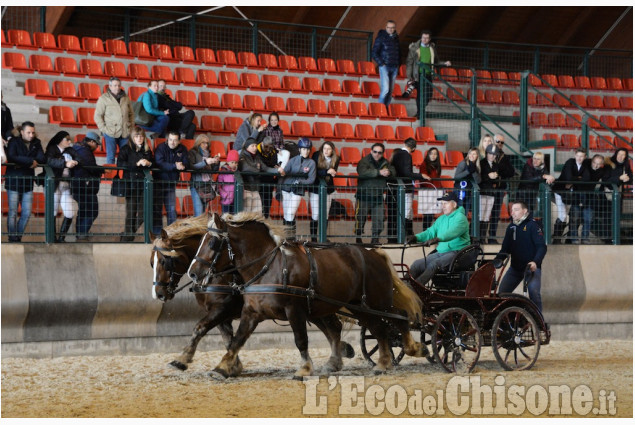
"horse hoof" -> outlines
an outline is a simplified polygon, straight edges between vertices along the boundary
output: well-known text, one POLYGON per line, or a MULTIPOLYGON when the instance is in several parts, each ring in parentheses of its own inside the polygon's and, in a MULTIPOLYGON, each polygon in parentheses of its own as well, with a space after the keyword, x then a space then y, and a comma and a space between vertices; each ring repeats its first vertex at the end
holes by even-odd
POLYGON ((342 343, 341 351, 341 355, 346 358, 354 358, 355 354, 354 348, 349 344, 345 342, 342 343))
POLYGON ((179 361, 175 360, 171 362, 168 365, 174 368, 179 370, 184 371, 188 369, 188 366, 179 361))
POLYGON ((226 371, 225 371, 221 369, 217 368, 212 371, 209 374, 210 377, 216 380, 224 381, 225 380, 229 377, 226 371))

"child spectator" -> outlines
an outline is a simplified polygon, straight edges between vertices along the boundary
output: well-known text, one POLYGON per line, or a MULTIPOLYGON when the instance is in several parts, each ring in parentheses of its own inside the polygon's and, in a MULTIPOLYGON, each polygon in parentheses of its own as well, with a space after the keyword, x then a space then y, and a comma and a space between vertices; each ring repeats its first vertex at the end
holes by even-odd
POLYGON ((217 181, 221 198, 222 213, 235 213, 234 199, 235 187, 235 177, 233 173, 238 169, 239 155, 236 150, 230 150, 227 155, 227 163, 221 167, 220 171, 225 172, 232 172, 232 174, 219 174, 217 181))

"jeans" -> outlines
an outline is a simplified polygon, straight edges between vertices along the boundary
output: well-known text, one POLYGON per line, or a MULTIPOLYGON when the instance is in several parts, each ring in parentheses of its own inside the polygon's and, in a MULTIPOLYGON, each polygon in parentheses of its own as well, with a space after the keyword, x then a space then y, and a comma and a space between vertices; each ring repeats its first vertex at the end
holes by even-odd
POLYGON ((385 104, 387 108, 390 104, 392 99, 392 94, 396 77, 398 76, 399 67, 391 67, 384 65, 379 67, 380 83, 380 89, 379 102, 385 104))
POLYGON ((163 115, 159 116, 155 116, 151 126, 139 126, 147 131, 156 133, 160 138, 165 137, 165 133, 170 120, 168 115, 163 115))
POLYGON ((449 266, 452 262, 458 251, 447 251, 449 252, 442 253, 436 252, 431 254, 426 257, 415 261, 410 268, 410 274, 420 283, 424 285, 428 282, 439 269, 449 266))
POLYGON ((119 146, 119 150, 125 146, 128 142, 128 138, 121 138, 123 137, 115 138, 105 134, 102 134, 105 140, 106 146, 106 154, 107 152, 106 163, 109 164, 115 164, 115 159, 117 151, 117 146, 119 146))
POLYGON ((582 233, 581 235, 582 239, 588 239, 590 231, 591 223, 593 212, 592 208, 585 206, 581 207, 578 205, 572 205, 569 213, 570 217, 569 232, 569 236, 575 239, 578 235, 578 227, 580 223, 580 215, 582 215, 582 233))
POLYGON ((76 222, 76 231, 78 236, 86 236, 99 213, 98 196, 92 190, 80 191, 75 190, 73 197, 78 204, 78 210, 76 222))
MULTIPOLYGON (((500 283, 498 292, 499 294, 506 293, 512 293, 524 277, 524 270, 520 271, 510 267, 500 283)), ((537 268, 528 283, 528 289, 529 297, 534 304, 538 307, 538 310, 542 312, 542 304, 540 291, 541 287, 541 269, 537 268)))
POLYGON ((22 193, 15 191, 7 190, 9 208, 7 222, 7 228, 9 235, 11 241, 17 241, 22 235, 28 223, 31 213, 33 197, 33 192, 31 191, 22 193), (17 219, 18 207, 21 203, 22 209, 20 219, 17 219))
POLYGON ((193 206, 194 211, 194 215, 197 216, 202 215, 205 210, 205 205, 201 199, 196 188, 192 186, 191 185, 190 189, 193 206))
POLYGON ((167 225, 169 225, 176 221, 177 216, 176 211, 176 182, 156 181, 154 188, 154 199, 153 222, 153 227, 152 232, 159 235, 163 226, 162 221, 162 213, 164 204, 167 216, 167 225))

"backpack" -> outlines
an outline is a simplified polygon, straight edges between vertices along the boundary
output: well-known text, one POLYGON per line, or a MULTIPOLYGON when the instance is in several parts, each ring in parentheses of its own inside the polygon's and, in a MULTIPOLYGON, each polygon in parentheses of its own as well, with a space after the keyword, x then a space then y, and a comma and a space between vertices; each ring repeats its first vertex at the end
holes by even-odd
POLYGON ((134 114, 135 120, 135 124, 137 125, 146 127, 151 125, 154 119, 153 116, 148 113, 143 106, 143 94, 135 103, 134 101, 132 106, 134 114))

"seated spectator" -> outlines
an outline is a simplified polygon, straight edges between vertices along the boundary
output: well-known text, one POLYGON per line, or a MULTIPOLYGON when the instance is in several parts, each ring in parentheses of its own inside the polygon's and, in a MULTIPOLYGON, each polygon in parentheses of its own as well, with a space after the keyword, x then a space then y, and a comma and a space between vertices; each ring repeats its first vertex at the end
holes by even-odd
POLYGON ((124 232, 120 238, 120 242, 130 242, 134 240, 134 235, 139 227, 143 224, 144 181, 145 175, 144 170, 148 169, 152 166, 154 159, 152 152, 146 138, 145 131, 139 127, 135 127, 132 131, 127 145, 122 148, 117 159, 117 167, 123 168, 123 179, 126 183, 126 208, 124 232))
POLYGON ((454 176, 454 186, 458 199, 458 205, 464 207, 466 214, 471 211, 472 205, 472 200, 474 183, 480 184, 481 180, 481 167, 477 148, 471 148, 468 152, 465 159, 458 164, 454 176))
POLYGON ((139 126, 149 132, 153 132, 161 138, 165 137, 166 130, 170 120, 168 116, 169 110, 164 110, 159 109, 159 101, 157 93, 158 89, 158 83, 155 79, 148 83, 148 91, 142 95, 142 97, 138 100, 143 102, 143 107, 147 113, 153 117, 153 122, 147 126, 139 126))
POLYGON ((236 150, 240 152, 244 147, 244 143, 248 138, 252 138, 257 141, 267 125, 260 113, 254 113, 248 117, 239 128, 237 132, 233 147, 236 150))
POLYGON ((333 178, 336 176, 340 159, 332 142, 327 141, 322 144, 319 150, 314 153, 312 158, 316 165, 317 178, 314 185, 309 187, 309 196, 311 208, 311 222, 310 226, 311 238, 312 242, 317 242, 318 228, 318 221, 320 216, 319 201, 319 180, 323 178, 327 187, 326 210, 326 220, 328 220, 328 213, 330 210, 335 190, 333 178))
POLYGON ((307 177, 287 176, 281 180, 280 185, 282 192, 283 221, 284 225, 289 227, 290 231, 290 238, 295 240, 296 226, 295 215, 302 199, 309 185, 313 185, 316 178, 316 165, 313 159, 309 158, 312 146, 311 140, 305 138, 301 138, 298 143, 300 150, 300 155, 290 159, 284 169, 284 174, 307 174, 307 177))
POLYGON ((180 172, 189 167, 189 162, 187 149, 180 142, 180 137, 179 133, 175 131, 170 131, 168 135, 166 142, 158 146, 155 150, 155 166, 161 170, 153 173, 154 183, 154 205, 153 234, 160 234, 162 226, 162 210, 164 205, 167 215, 167 225, 172 224, 177 219, 176 208, 176 184, 180 179, 180 172))
POLYGON ((219 174, 217 181, 221 198, 222 213, 235 213, 234 197, 235 189, 235 177, 233 173, 238 170, 239 155, 236 150, 230 150, 227 155, 227 163, 221 167, 220 171, 228 173, 226 174, 219 174))
POLYGON ((65 237, 72 223, 74 213, 75 215, 73 197, 71 193, 71 170, 78 165, 77 154, 72 146, 73 142, 68 132, 64 131, 59 131, 48 143, 45 154, 48 166, 52 168, 55 179, 55 187, 53 207, 53 211, 57 212, 61 205, 64 219, 61 224, 59 232, 54 242, 60 243, 65 242, 65 237))
POLYGON ((269 114, 268 120, 268 124, 260 134, 259 137, 261 139, 265 137, 271 137, 272 142, 275 149, 279 152, 285 149, 284 135, 282 130, 279 125, 279 116, 277 112, 273 112, 269 114))
MULTIPOLYGON (((269 167, 263 162, 262 158, 258 153, 256 139, 250 137, 245 142, 239 158, 239 169, 241 172, 254 173, 278 173, 284 176, 284 169, 280 167, 269 167)), ((243 211, 250 212, 263 213, 262 208, 262 202, 259 194, 260 176, 252 174, 245 174, 242 176, 244 185, 243 198, 243 211)))
POLYGON ((195 133, 196 127, 192 120, 195 118, 195 112, 191 110, 187 110, 184 112, 180 112, 183 107, 182 103, 173 100, 166 91, 166 81, 162 79, 158 81, 158 90, 157 92, 159 104, 159 109, 163 111, 167 110, 169 119, 167 130, 179 132, 181 139, 193 139, 195 133))
POLYGON ((100 136, 95 132, 92 131, 87 133, 83 140, 74 146, 77 156, 78 165, 72 169, 72 189, 73 197, 78 205, 78 210, 76 224, 76 241, 87 241, 89 232, 99 213, 98 193, 100 188, 100 179, 103 173, 103 169, 97 166, 94 151, 101 145, 100 136))
POLYGON ((211 156, 210 149, 210 141, 209 136, 201 134, 196 139, 193 147, 188 153, 189 166, 194 170, 191 174, 190 190, 192 199, 195 217, 203 214, 207 205, 216 195, 214 188, 213 174, 212 173, 218 171, 220 162, 220 153, 215 156, 211 156))
POLYGON ((130 99, 122 88, 120 79, 116 77, 111 77, 108 86, 108 90, 100 96, 97 102, 94 117, 95 122, 104 138, 106 145, 106 164, 115 164, 117 149, 121 150, 128 142, 128 138, 135 125, 135 118, 133 108, 130 99))
POLYGON ((463 208, 458 206, 458 198, 455 192, 451 192, 437 200, 442 201, 443 214, 435 221, 431 227, 416 235, 408 237, 407 241, 409 244, 423 242, 426 247, 438 243, 436 251, 423 259, 416 260, 410 267, 410 275, 421 284, 425 285, 439 269, 449 266, 459 251, 470 245, 469 224, 463 208))
POLYGON ((496 161, 496 157, 499 151, 496 145, 491 144, 486 147, 486 157, 480 161, 481 176, 480 193, 480 214, 479 218, 480 224, 480 242, 483 244, 487 243, 487 232, 490 219, 495 200, 495 195, 500 186, 500 176, 498 172, 499 165, 496 161))
MULTIPOLYGON (((422 191, 436 191, 431 185, 436 187, 440 186, 440 182, 433 181, 441 176, 441 166, 440 155, 438 149, 432 146, 426 153, 423 161, 419 168, 419 171, 424 181, 430 184, 420 184, 422 191)), ((423 205, 420 199, 419 209, 423 217, 423 229, 426 229, 431 226, 434 220, 435 213, 426 213, 433 205, 423 205)), ((434 197, 428 196, 425 198, 433 202, 436 207, 436 194, 434 197)))
POLYGON ((544 182, 549 185, 553 184, 555 180, 553 176, 548 174, 544 162, 544 154, 541 152, 535 152, 532 158, 528 159, 523 168, 518 189, 518 199, 528 206, 529 210, 533 212, 533 215, 537 215, 539 190, 540 184, 544 182))

